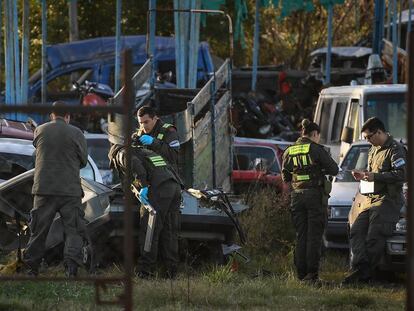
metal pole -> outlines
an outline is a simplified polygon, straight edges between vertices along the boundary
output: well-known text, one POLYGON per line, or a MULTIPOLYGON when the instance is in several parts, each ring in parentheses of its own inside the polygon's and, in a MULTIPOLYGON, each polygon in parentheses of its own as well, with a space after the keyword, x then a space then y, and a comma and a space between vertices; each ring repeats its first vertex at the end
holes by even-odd
MULTIPOLYGON (((414 162, 411 157, 408 160, 408 175, 407 179, 408 183, 408 192, 407 225, 407 292, 407 301, 406 310, 410 311, 414 310, 414 208, 414 162)), ((408 133, 407 140, 409 151, 414 147, 414 124, 410 117, 414 115, 414 32, 409 32, 408 49, 408 75, 407 79, 408 83, 407 102, 407 112, 409 117, 407 119, 407 131, 408 133)))
POLYGON ((260 4, 261 0, 256 0, 255 24, 254 32, 254 36, 253 57, 253 62, 251 88, 252 91, 256 91, 257 76, 257 72, 259 53, 259 46, 260 42, 259 38, 260 34, 260 4))
MULTIPOLYGON (((195 13, 191 12, 190 15, 190 24, 189 45, 189 49, 188 80, 188 88, 194 89, 197 87, 198 73, 198 63, 199 45, 200 23, 200 14, 195 13)), ((201 5, 201 0, 191 0, 191 9, 200 9, 201 5)))
POLYGON ((392 6, 391 1, 394 1, 392 0, 388 0, 387 13, 387 33, 386 37, 387 41, 390 41, 391 35, 391 14, 392 6))
POLYGON ((150 56, 154 56, 155 50, 155 43, 156 23, 156 0, 149 0, 149 17, 150 21, 149 36, 149 54, 150 56))
MULTIPOLYGON (((129 187, 125 187, 125 209, 123 217, 124 229, 124 256, 125 284, 124 303, 125 310, 129 311, 133 309, 133 301, 132 297, 133 287, 132 281, 133 269, 133 251, 134 247, 133 230, 133 213, 132 209, 133 203, 133 196, 129 187)), ((132 181, 131 164, 131 157, 130 148, 131 144, 132 124, 131 116, 134 99, 132 76, 132 51, 129 49, 123 53, 123 77, 124 91, 123 98, 124 114, 127 118, 126 131, 125 135, 127 148, 126 151, 126 157, 127 161, 126 166, 126 181, 132 181)))
MULTIPOLYGON (((12 27, 13 31, 14 58, 15 72, 15 104, 21 104, 21 78, 20 72, 21 74, 20 63, 20 54, 19 39, 19 35, 18 16, 17 1, 13 1, 12 7, 13 13, 13 23, 12 27)), ((20 114, 16 114, 16 119, 18 120, 20 116, 20 114)))
MULTIPOLYGON (((8 75, 7 80, 9 83, 9 92, 8 97, 6 94, 6 101, 8 98, 8 105, 15 105, 16 101, 15 93, 16 89, 15 82, 16 82, 15 77, 15 68, 14 64, 15 62, 14 51, 13 20, 13 14, 12 1, 8 0, 6 6, 7 13, 6 21, 7 25, 6 27, 7 43, 6 43, 8 55, 7 58, 9 63, 8 70, 8 75)), ((9 116, 12 120, 16 118, 16 113, 14 113, 9 116)))
POLYGON ((401 38, 402 20, 402 8, 403 8, 402 4, 402 0, 399 0, 399 7, 397 4, 398 20, 398 35, 397 46, 400 47, 401 47, 401 38))
POLYGON ((373 45, 373 54, 380 54, 381 50, 381 44, 383 35, 384 19, 384 12, 385 0, 376 0, 375 3, 375 20, 374 24, 373 45))
POLYGON ((409 35, 410 31, 411 33, 412 25, 412 0, 409 0, 408 3, 408 15, 409 13, 408 20, 407 37, 407 41, 409 37, 409 35))
POLYGON ((42 42, 41 55, 42 59, 41 74, 41 103, 43 106, 46 105, 47 97, 46 77, 47 61, 46 47, 47 41, 47 13, 46 0, 42 0, 41 4, 42 14, 42 42))
MULTIPOLYGON (((9 4, 10 0, 5 0, 4 6, 5 22, 4 28, 5 34, 4 50, 5 56, 5 76, 6 94, 5 99, 6 105, 11 105, 11 96, 12 82, 15 80, 12 77, 12 58, 10 57, 11 53, 10 48, 11 48, 10 39, 11 30, 10 29, 10 19, 9 4)), ((11 116, 7 116, 8 118, 11 116)))
POLYGON ((117 0, 116 3, 116 37, 115 58, 115 69, 114 73, 115 77, 114 76, 115 86, 115 93, 119 92, 120 86, 120 65, 121 43, 121 16, 122 4, 122 0, 117 0))
POLYGON ((214 78, 210 86, 211 99, 210 100, 211 121, 212 141, 211 139, 212 147, 212 184, 213 188, 216 188, 216 138, 215 117, 216 117, 215 110, 215 106, 216 88, 215 84, 216 82, 214 78))
POLYGON ((77 21, 78 15, 77 5, 78 1, 76 0, 70 0, 69 7, 69 27, 70 25, 69 34, 69 42, 76 41, 79 39, 79 35, 78 20, 77 21))
POLYGON ((29 0, 24 0, 23 5, 23 19, 22 23, 23 25, 22 50, 21 54, 22 54, 22 64, 21 87, 21 100, 22 104, 26 104, 28 100, 28 90, 29 68, 29 50, 30 46, 29 45, 30 27, 29 23, 30 5, 29 0))
POLYGON ((328 43, 326 59, 326 66, 325 81, 324 85, 330 84, 331 80, 331 65, 332 45, 332 28, 333 10, 333 6, 331 2, 328 6, 328 43))
POLYGON ((150 82, 151 89, 153 89, 155 84, 156 60, 155 62, 155 45, 156 23, 156 0, 149 0, 149 37, 146 39, 150 42, 148 42, 149 49, 149 55, 147 55, 148 58, 152 57, 153 58, 152 67, 152 71, 151 75, 150 82))
POLYGON ((392 29, 392 33, 393 53, 393 66, 392 70, 393 80, 393 84, 397 84, 398 82, 398 64, 397 43, 397 0, 391 0, 392 2, 392 12, 393 16, 392 29))

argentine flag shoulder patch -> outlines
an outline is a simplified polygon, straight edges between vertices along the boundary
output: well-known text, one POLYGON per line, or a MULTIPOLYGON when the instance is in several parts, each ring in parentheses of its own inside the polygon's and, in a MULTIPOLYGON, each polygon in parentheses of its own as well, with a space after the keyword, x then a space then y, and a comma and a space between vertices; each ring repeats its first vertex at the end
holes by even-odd
POLYGON ((170 142, 169 145, 170 147, 176 149, 180 148, 180 144, 178 140, 174 140, 170 142))
POLYGON ((393 162, 392 161, 392 165, 394 168, 398 168, 405 165, 406 163, 404 159, 402 158, 398 158, 398 159, 393 162))

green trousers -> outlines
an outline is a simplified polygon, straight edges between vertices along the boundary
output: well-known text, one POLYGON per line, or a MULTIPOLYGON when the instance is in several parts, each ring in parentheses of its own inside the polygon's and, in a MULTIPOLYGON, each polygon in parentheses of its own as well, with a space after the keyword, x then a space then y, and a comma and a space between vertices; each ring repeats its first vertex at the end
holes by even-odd
POLYGON ((179 223, 180 216, 179 211, 181 200, 181 187, 173 180, 165 182, 155 189, 150 187, 149 196, 149 202, 155 208, 157 212, 156 220, 151 248, 150 252, 144 252, 144 246, 149 214, 145 208, 141 207, 140 227, 139 232, 140 249, 141 253, 138 262, 138 270, 147 273, 153 273, 158 259, 164 264, 168 272, 175 273, 179 260, 178 245, 179 223))
POLYGON ((350 232, 351 266, 354 269, 373 269, 378 266, 385 251, 386 239, 392 235, 395 225, 398 220, 400 212, 395 200, 384 198, 383 199, 371 202, 371 207, 359 214, 352 226, 350 232))
POLYGON ((294 190, 291 194, 291 214, 296 233, 296 244, 294 257, 294 261, 297 271, 298 277, 302 278, 309 273, 318 273, 319 269, 319 263, 320 259, 323 233, 327 222, 327 210, 326 205, 322 204, 323 200, 322 195, 322 190, 316 188, 312 189, 294 190))
POLYGON ((45 253, 45 243, 52 223, 57 213, 59 213, 61 217, 65 239, 64 256, 64 261, 72 260, 81 266, 82 262, 82 254, 83 238, 85 231, 85 225, 84 214, 81 203, 81 197, 64 196, 34 195, 34 206, 31 212, 31 219, 29 225, 31 233, 30 238, 24 253, 23 258, 25 262, 34 268, 38 266, 45 253))

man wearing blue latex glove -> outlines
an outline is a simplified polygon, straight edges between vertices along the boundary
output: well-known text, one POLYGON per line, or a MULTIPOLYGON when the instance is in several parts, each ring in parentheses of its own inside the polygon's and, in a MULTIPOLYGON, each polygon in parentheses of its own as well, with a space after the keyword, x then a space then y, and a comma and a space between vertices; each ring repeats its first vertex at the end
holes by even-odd
POLYGON ((141 202, 141 203, 145 204, 149 204, 148 197, 148 187, 144 187, 142 188, 141 189, 139 193, 141 202))
POLYGON ((173 125, 166 123, 159 119, 154 108, 147 106, 143 106, 137 112, 137 118, 141 127, 132 135, 132 138, 135 143, 143 145, 160 155, 171 165, 176 172, 178 172, 178 158, 180 146, 177 130, 173 125))
MULTIPOLYGON (((139 237, 141 253, 138 262, 138 277, 147 278, 153 275, 159 251, 167 270, 167 277, 174 277, 179 259, 178 250, 179 211, 181 200, 181 189, 182 185, 178 177, 172 170, 170 166, 162 157, 151 150, 140 146, 131 147, 131 169, 133 178, 132 185, 139 190, 139 198, 141 203, 150 205, 156 210, 157 214, 154 227, 153 238, 150 252, 144 251, 145 240, 148 223, 149 211, 141 205, 140 216, 139 237)), ((112 167, 117 170, 123 182, 124 186, 129 186, 124 179, 126 175, 126 163, 125 146, 120 144, 111 146, 108 156, 112 167)))
POLYGON ((139 140, 142 145, 147 146, 151 145, 153 143, 154 139, 154 138, 149 135, 145 134, 141 136, 140 136, 139 140))

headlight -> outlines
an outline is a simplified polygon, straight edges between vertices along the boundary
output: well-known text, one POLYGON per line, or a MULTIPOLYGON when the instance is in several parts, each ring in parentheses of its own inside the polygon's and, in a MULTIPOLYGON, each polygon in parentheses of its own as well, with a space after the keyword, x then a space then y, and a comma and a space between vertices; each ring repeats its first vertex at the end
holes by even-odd
POLYGON ((406 233, 406 220, 405 218, 401 218, 397 223, 395 229, 397 233, 406 233))
POLYGON ((329 213, 328 214, 330 219, 346 219, 348 216, 350 210, 350 206, 329 206, 329 210, 328 208, 329 213))
POLYGON ((397 243, 391 243, 391 250, 396 251, 403 251, 404 249, 404 248, 403 244, 397 243))

